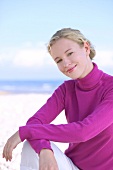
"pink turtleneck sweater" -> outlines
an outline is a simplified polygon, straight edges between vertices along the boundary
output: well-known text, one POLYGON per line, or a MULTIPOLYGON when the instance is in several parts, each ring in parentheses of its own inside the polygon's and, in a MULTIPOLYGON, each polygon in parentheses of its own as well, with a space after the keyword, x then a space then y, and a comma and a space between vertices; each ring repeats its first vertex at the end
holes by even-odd
POLYGON ((26 126, 19 127, 19 132, 21 140, 23 141, 27 139, 38 154, 42 148, 47 148, 51 149, 50 142, 48 141, 53 141, 60 142, 69 143, 69 146, 65 153, 74 163, 79 169, 84 170, 113 170, 113 77, 104 73, 98 69, 97 65, 93 63, 94 67, 92 71, 83 79, 71 80, 66 81, 60 86, 55 91, 52 96, 48 99, 46 104, 39 109, 34 116, 29 119, 26 126), (62 110, 65 110, 65 114, 67 119, 68 124, 64 124, 56 125, 50 124, 62 110))

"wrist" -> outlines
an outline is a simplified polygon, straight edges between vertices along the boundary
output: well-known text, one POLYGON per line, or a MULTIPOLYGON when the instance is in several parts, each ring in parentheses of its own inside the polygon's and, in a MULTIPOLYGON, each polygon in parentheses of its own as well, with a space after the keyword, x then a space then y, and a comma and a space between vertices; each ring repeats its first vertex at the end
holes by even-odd
POLYGON ((44 148, 44 149, 41 150, 39 156, 43 155, 47 154, 45 155, 49 154, 53 154, 53 151, 49 149, 44 148))

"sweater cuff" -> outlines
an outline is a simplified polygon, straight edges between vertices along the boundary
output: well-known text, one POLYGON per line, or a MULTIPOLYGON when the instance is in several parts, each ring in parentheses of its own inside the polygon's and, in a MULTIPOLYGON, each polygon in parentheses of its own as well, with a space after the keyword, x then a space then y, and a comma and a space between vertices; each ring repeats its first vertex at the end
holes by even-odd
POLYGON ((26 126, 22 126, 20 127, 19 128, 19 135, 22 142, 26 139, 27 139, 30 144, 35 151, 35 152, 39 154, 42 149, 49 149, 53 151, 52 149, 49 141, 44 139, 38 140, 29 140, 31 135, 28 127, 26 126))
POLYGON ((26 139, 28 139, 30 137, 30 133, 28 127, 26 126, 22 126, 20 127, 19 128, 19 132, 20 138, 22 142, 26 139))
POLYGON ((50 141, 43 139, 39 140, 28 140, 28 141, 32 147, 35 151, 36 153, 40 154, 40 151, 43 149, 51 149, 49 150, 53 151, 50 144, 50 141))

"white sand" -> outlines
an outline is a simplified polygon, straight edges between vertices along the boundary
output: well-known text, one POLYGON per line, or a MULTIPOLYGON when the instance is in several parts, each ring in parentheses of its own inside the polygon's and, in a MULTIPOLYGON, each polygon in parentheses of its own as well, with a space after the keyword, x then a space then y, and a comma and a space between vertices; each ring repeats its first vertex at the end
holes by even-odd
MULTIPOLYGON (((11 162, 6 162, 5 159, 2 158, 2 153, 3 147, 10 136, 17 131, 19 126, 21 126, 25 125, 25 124, 29 117, 30 117, 45 103, 47 99, 50 95, 38 94, 0 94, 0 170, 19 170, 20 158, 21 151, 22 147, 22 143, 18 145, 16 149, 13 152, 13 158, 11 162)), ((64 116, 64 112, 62 112, 52 123, 56 124, 65 123, 66 123, 65 117, 64 116)), ((64 151, 68 145, 69 144, 62 144, 56 143, 61 150, 64 151)))

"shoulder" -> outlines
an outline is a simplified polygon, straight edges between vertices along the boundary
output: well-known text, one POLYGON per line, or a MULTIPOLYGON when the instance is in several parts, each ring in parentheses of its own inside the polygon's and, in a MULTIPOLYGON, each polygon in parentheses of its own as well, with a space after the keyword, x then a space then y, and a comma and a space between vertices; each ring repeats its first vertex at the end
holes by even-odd
POLYGON ((101 86, 103 90, 103 93, 104 91, 106 95, 107 94, 113 92, 113 76, 110 75, 106 73, 103 73, 102 80, 101 78, 102 84, 102 86, 101 86))
POLYGON ((109 84, 113 85, 113 76, 106 73, 103 73, 102 80, 103 83, 107 85, 108 84, 109 86, 109 84))
POLYGON ((56 89, 63 92, 64 93, 68 92, 66 91, 70 92, 74 90, 75 88, 76 80, 66 80, 56 89))

